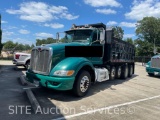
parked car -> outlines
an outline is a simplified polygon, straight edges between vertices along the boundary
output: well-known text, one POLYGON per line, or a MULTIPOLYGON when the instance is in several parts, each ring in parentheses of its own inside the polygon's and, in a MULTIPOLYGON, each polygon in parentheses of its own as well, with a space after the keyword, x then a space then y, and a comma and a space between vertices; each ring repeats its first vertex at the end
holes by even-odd
POLYGON ((18 66, 24 66, 27 70, 29 68, 30 64, 30 62, 31 54, 19 52, 18 52, 14 54, 13 64, 16 64, 18 66))

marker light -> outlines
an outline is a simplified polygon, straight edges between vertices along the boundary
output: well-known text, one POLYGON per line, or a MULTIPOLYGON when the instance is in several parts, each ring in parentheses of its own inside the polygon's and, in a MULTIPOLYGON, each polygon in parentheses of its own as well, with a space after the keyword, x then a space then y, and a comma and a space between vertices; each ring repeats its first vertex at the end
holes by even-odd
POLYGON ((54 75, 61 76, 70 76, 74 74, 74 70, 58 70, 54 72, 54 75))

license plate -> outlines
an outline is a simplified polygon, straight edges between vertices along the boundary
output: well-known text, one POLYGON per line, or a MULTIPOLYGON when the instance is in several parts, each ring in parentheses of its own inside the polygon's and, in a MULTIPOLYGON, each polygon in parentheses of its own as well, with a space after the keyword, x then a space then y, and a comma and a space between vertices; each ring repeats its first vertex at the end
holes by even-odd
POLYGON ((39 86, 39 81, 35 80, 33 82, 35 86, 39 86))
POLYGON ((155 75, 159 75, 159 72, 154 72, 155 75))

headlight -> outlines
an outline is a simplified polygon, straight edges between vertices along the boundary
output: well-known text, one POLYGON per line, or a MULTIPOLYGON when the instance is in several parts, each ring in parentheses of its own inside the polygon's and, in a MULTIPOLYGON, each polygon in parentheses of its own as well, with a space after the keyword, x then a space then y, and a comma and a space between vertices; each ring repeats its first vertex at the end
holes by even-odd
POLYGON ((146 67, 149 67, 149 65, 146 65, 146 67))
POLYGON ((74 70, 58 70, 54 72, 54 75, 61 76, 70 76, 74 74, 74 70))

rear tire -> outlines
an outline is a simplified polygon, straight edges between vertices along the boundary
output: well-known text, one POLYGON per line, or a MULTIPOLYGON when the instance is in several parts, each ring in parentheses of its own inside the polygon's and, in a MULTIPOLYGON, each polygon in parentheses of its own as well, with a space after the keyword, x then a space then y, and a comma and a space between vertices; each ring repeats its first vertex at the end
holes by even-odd
POLYGON ((25 65, 25 69, 27 69, 28 70, 30 65, 30 61, 28 61, 25 65))
POLYGON ((149 76, 154 76, 154 74, 152 73, 148 73, 149 76))
POLYGON ((116 69, 113 65, 113 68, 112 66, 110 70, 110 74, 109 78, 110 80, 114 80, 116 76, 116 69))
POLYGON ((122 79, 126 79, 128 76, 128 65, 125 65, 122 69, 122 79))
POLYGON ((133 74, 133 65, 129 65, 129 70, 128 77, 131 77, 133 74))
POLYGON ((81 72, 77 75, 73 88, 73 91, 76 96, 81 97, 86 95, 90 87, 91 83, 91 76, 89 72, 84 70, 83 71, 79 71, 81 72))
POLYGON ((122 73, 122 69, 119 65, 116 69, 116 78, 120 78, 122 73))

